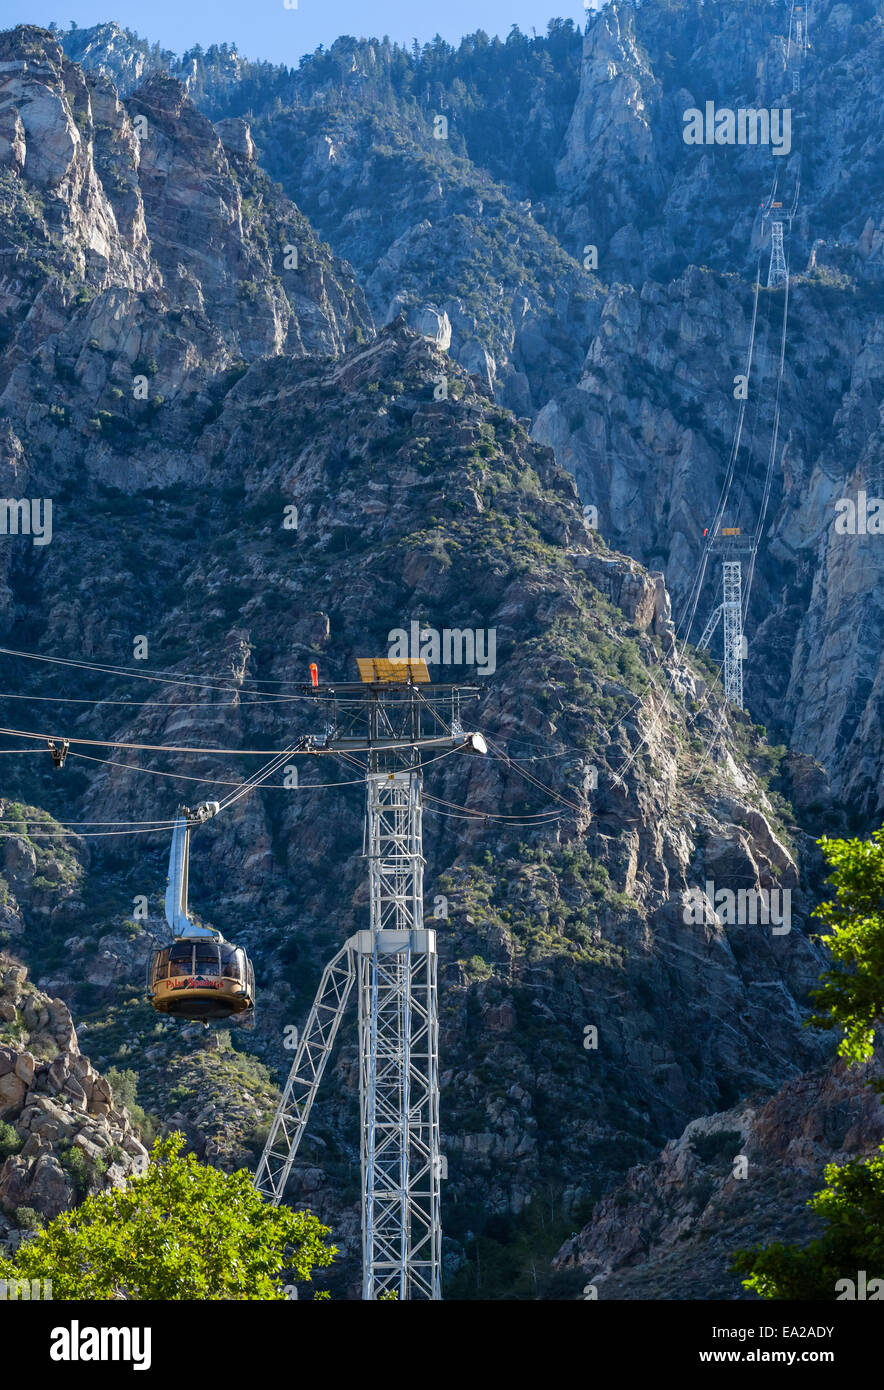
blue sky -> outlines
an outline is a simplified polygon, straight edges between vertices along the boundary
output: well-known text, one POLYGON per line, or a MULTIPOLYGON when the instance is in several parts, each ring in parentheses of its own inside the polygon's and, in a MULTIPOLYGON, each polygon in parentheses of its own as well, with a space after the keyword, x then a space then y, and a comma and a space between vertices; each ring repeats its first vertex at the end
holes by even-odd
POLYGON ((65 30, 73 18, 81 28, 111 19, 179 54, 197 42, 206 47, 213 42, 234 42, 243 56, 296 65, 301 55, 313 51, 320 43, 328 46, 338 35, 383 36, 409 44, 414 37, 423 43, 438 33, 451 42, 478 29, 505 37, 514 22, 528 35, 533 27, 543 34, 550 17, 570 18, 582 26, 585 14, 583 0, 446 0, 442 3, 410 0, 375 0, 371 5, 350 0, 297 0, 297 8, 285 9, 284 0, 183 0, 94 0, 2 0, 2 28, 22 23, 46 25, 53 20, 65 30))

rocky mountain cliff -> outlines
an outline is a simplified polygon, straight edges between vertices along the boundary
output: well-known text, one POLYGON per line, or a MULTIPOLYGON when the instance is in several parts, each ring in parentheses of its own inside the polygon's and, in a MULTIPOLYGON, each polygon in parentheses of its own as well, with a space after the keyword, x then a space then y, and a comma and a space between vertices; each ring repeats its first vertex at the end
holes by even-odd
MULTIPOLYGON (((6 758, 9 949, 74 1010, 96 1067, 132 1070, 150 1125, 184 1129, 195 1150, 226 1166, 255 1160, 287 1062, 285 1028, 302 1022, 325 960, 366 915, 359 774, 322 762, 242 800, 194 839, 193 906, 255 957, 260 993, 257 1026, 203 1037, 156 1017, 143 1001, 144 963, 162 931, 167 836, 145 825, 168 820, 178 801, 216 797, 260 764, 241 750, 282 748, 317 716, 298 689, 312 660, 325 678, 353 678, 355 657, 385 652, 392 629, 420 625, 496 633, 495 671, 434 670, 483 688, 469 715, 494 740, 487 760, 452 757, 427 769, 427 892, 447 897, 450 918, 441 932, 446 1275, 452 1295, 528 1297, 580 1292, 570 1265, 601 1260, 598 1230, 544 1272, 564 1240, 620 1180, 703 1117, 780 1106, 783 1086, 815 1105, 805 1074, 828 1064, 832 1044, 801 1026, 825 954, 808 929, 820 871, 809 830, 843 824, 844 788, 869 815, 874 805, 876 687, 849 686, 879 658, 858 638, 846 660, 834 589, 849 595, 857 622, 873 610, 848 547, 824 587, 814 548, 828 544, 804 494, 835 454, 833 421, 861 459, 877 399, 875 287, 867 277, 795 292, 806 376, 790 367, 782 399, 784 452, 774 528, 753 601, 771 635, 750 636, 751 661, 795 632, 796 667, 781 658, 748 695, 797 737, 788 756, 737 710, 720 726, 716 667, 678 652, 665 579, 682 595, 724 464, 736 363, 722 326, 731 312, 745 340, 751 286, 738 270, 682 268, 668 281, 613 285, 606 262, 586 271, 566 178, 515 169, 512 123, 522 119, 577 179, 575 121, 619 88, 587 94, 595 47, 617 19, 622 43, 655 7, 591 18, 582 60, 566 26, 537 41, 438 53, 430 92, 420 89, 418 60, 347 39, 294 74, 268 73, 237 109, 235 81, 214 126, 159 58, 114 31, 65 37, 65 46, 32 27, 0 37, 1 480, 8 495, 53 499, 52 544, 5 538, 0 617, 7 727, 105 743, 73 746, 63 771, 45 754, 6 758), (792 893, 791 930, 685 920, 688 895, 709 883, 792 893), (478 113, 497 61, 532 77, 493 106, 483 145, 478 113), (79 833, 56 855, 49 814, 79 833), (827 651, 832 673, 802 694, 827 651), (162 754, 168 743, 229 753, 162 754), (444 110, 452 119, 447 143, 432 132, 444 110), (600 530, 587 525, 583 502, 599 506, 600 530), (857 387, 832 404, 849 368, 857 387), (799 430, 799 394, 815 412, 799 430), (140 833, 102 834, 110 821, 140 833)), ((291 1187, 334 1227, 345 1288, 357 1255, 357 1056, 343 1036, 291 1187)), ((758 348, 770 371, 777 326, 772 300, 758 348)), ((222 99, 200 62, 194 94, 206 107, 222 99)), ((770 399, 759 402, 758 436, 770 421, 770 399)))
POLYGON ((821 1224, 805 1204, 822 1187, 821 1174, 827 1162, 846 1163, 879 1148, 884 1112, 869 1084, 870 1067, 847 1073, 841 1064, 788 1082, 774 1097, 760 1101, 756 1097, 728 1111, 693 1121, 679 1138, 668 1143, 656 1162, 630 1170, 625 1182, 598 1202, 589 1225, 563 1245, 552 1266, 589 1280, 595 1292, 583 1285, 584 1296, 606 1299, 736 1299, 742 1294, 740 1278, 729 1270, 732 1250, 774 1241, 802 1245, 821 1234, 821 1224))
MULTIPOLYGON (((836 501, 881 496, 882 258, 880 83, 883 9, 876 0, 815 6, 800 55, 793 9, 777 0, 749 0, 726 11, 698 0, 613 4, 589 16, 584 39, 560 20, 542 38, 470 36, 456 50, 438 42, 412 54, 383 42, 345 38, 291 70, 251 71, 231 86, 229 53, 191 54, 180 72, 204 107, 249 114, 260 160, 359 275, 377 323, 403 313, 472 372, 487 378, 500 402, 535 421, 535 435, 575 477, 608 542, 665 574, 680 625, 687 621, 688 597, 725 475, 737 418, 735 379, 746 367, 756 272, 765 284, 770 253, 771 190, 783 206, 792 283, 778 435, 772 446, 783 295, 762 291, 747 413, 728 523, 750 532, 759 524, 770 448, 774 472, 749 609, 746 701, 779 740, 820 761, 862 829, 881 819, 882 687, 879 645, 866 639, 881 623, 884 577, 878 536, 835 532, 836 501), (685 144, 684 113, 707 103, 790 112, 788 148, 685 144), (587 247, 597 251, 596 269, 583 269, 587 247)), ((146 55, 121 32, 102 29, 64 37, 86 64, 128 75, 119 53, 146 55)), ((696 641, 721 594, 718 569, 710 567, 690 635, 696 641)))
POLYGON ((14 396, 19 379, 26 384, 32 358, 51 336, 58 365, 86 388, 97 406, 133 397, 132 375, 150 376, 153 407, 176 394, 186 376, 188 393, 196 394, 199 375, 190 345, 195 340, 202 370, 211 375, 259 356, 285 351, 287 355, 333 354, 371 330, 370 319, 350 269, 335 260, 256 163, 254 146, 242 121, 221 122, 217 129, 195 110, 176 81, 155 75, 125 107, 109 84, 85 76, 41 30, 23 29, 3 36, 0 51, 0 150, 4 228, 3 389, 14 396), (102 360, 115 333, 125 335, 126 391, 108 380, 102 360), (73 322, 91 321, 85 344, 93 359, 65 360, 64 335, 73 322))
MULTIPOLYGON (((137 1137, 125 1107, 115 1108, 112 1087, 80 1052, 70 1013, 63 1001, 47 997, 27 980, 27 970, 0 952, 0 1159, 0 1243, 14 1251, 24 1232, 70 1208, 90 1192, 121 1185, 147 1163, 147 1150, 137 1137)), ((7 841, 7 852, 18 842, 7 841)))

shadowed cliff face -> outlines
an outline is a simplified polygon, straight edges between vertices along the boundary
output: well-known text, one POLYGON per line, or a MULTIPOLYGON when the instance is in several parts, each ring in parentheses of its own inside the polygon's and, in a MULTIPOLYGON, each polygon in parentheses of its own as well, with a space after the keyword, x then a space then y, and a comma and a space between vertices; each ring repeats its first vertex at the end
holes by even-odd
MULTIPOLYGON (((34 698, 0 706, 9 727, 142 748, 74 747, 60 774, 37 757, 7 760, 8 794, 81 826, 77 890, 36 900, 36 931, 12 884, 15 952, 85 1020, 94 1064, 139 1070, 139 1103, 219 1164, 252 1162, 287 1063, 285 1027, 302 1023, 324 962, 367 914, 359 769, 300 763, 298 788, 280 783, 243 799, 194 838, 192 904, 256 957, 259 988, 258 1026, 211 1045, 152 1015, 142 1000, 143 966, 162 926, 166 835, 87 839, 87 822, 166 820, 179 801, 217 797, 262 763, 235 750, 283 748, 319 717, 299 687, 314 660, 323 679, 353 679, 356 656, 385 654, 393 629, 420 626, 495 635, 494 672, 436 665, 433 676, 481 686, 464 716, 493 739, 487 759, 454 755, 426 769, 426 901, 448 900, 440 931, 442 1096, 450 1287, 476 1293, 466 1253, 489 1215, 499 1216, 506 1246, 522 1232, 548 1256, 617 1176, 679 1136, 690 1121, 782 1086, 827 1055, 801 1019, 823 955, 807 931, 816 863, 808 837, 768 782, 780 759, 741 712, 732 713, 714 758, 708 752, 719 723, 711 673, 676 654, 663 567, 682 589, 698 542, 688 509, 712 495, 716 431, 726 431, 731 384, 705 390, 692 434, 682 422, 692 396, 665 394, 673 323, 690 343, 733 302, 746 322, 746 285, 693 269, 672 285, 606 291, 559 248, 524 208, 515 219, 500 189, 453 223, 456 261, 444 271, 463 300, 475 245, 483 248, 468 332, 487 317, 508 343, 501 401, 493 398, 495 376, 446 337, 444 301, 431 306, 416 271, 441 276, 435 254, 409 259, 413 246, 438 247, 415 190, 417 228, 367 290, 384 326, 377 336, 356 280, 262 171, 251 132, 234 115, 213 127, 169 77, 156 75, 121 102, 103 79, 87 81, 40 30, 3 36, 2 241, 15 272, 4 281, 0 485, 10 497, 53 499, 51 542, 10 535, 1 558, 0 640, 7 649, 114 667, 111 673, 3 657, 10 690, 34 698), (790 931, 685 913, 687 894, 707 886, 792 893, 790 931), (506 249, 493 230, 503 215, 518 234, 513 263, 541 287, 512 333, 510 288, 498 302, 486 277, 506 249), (623 413, 623 470, 592 471, 593 450, 623 413), (538 418, 533 437, 506 406, 520 370, 538 418), (670 553, 664 543, 667 468, 681 537, 670 553), (601 533, 585 522, 574 476, 585 500, 599 504, 601 533), (171 756, 142 745, 231 750, 171 756), (659 483, 637 483, 649 456, 659 460, 659 483), (603 535, 644 556, 653 571, 606 545, 603 535)), ((348 1258, 356 1254, 357 1061, 346 1035, 319 1099, 291 1189, 331 1222, 348 1258)), ((322 184, 304 176, 305 207, 338 188, 326 217, 355 197, 350 154, 322 184)), ((29 864, 27 814, 13 802, 9 814, 29 864)), ((788 602, 762 565, 758 601, 788 602)), ((822 312, 808 294, 804 330, 816 345, 822 312)), ((515 1265, 495 1287, 535 1296, 515 1265)), ((370 181, 364 197, 385 209, 398 203, 370 181)), ((866 322, 850 341, 873 342, 866 322)), ((369 179, 392 157, 378 151, 369 179)))
MULTIPOLYGON (((577 477, 582 497, 599 508, 602 528, 614 543, 666 573, 677 618, 682 615, 725 474, 737 418, 738 373, 745 372, 750 340, 755 262, 764 285, 769 257, 769 228, 758 212, 774 171, 785 217, 799 193, 797 216, 786 223, 791 282, 782 393, 775 399, 784 295, 762 290, 737 478, 725 522, 751 533, 760 521, 769 451, 773 450, 772 484, 749 614, 746 703, 780 738, 823 763, 835 789, 867 825, 881 817, 881 653, 867 635, 880 625, 884 555, 880 535, 836 531, 839 505, 880 496, 882 401, 880 219, 880 124, 870 117, 881 24, 875 8, 839 6, 814 18, 797 94, 790 91, 794 54, 778 36, 785 11, 755 5, 746 13, 705 8, 697 19, 653 7, 607 10, 586 36, 582 84, 559 172, 578 197, 603 169, 608 196, 600 215, 619 264, 630 253, 635 290, 613 289, 578 383, 541 410, 534 432, 577 477), (790 106, 794 146, 779 162, 761 149, 686 146, 677 139, 676 115, 708 98, 723 106, 790 106), (655 279, 654 254, 672 255, 678 226, 678 251, 733 275, 692 268, 667 284, 638 283, 649 272, 655 279), (641 169, 640 189, 657 191, 643 207, 634 181, 641 169), (845 174, 857 196, 843 197, 845 174), (776 403, 781 411, 773 448, 776 403)), ((720 595, 718 567, 709 572, 693 632, 695 641, 720 595)), ((589 237, 584 200, 572 213, 589 237)))
POLYGON ((822 1186, 822 1172, 828 1162, 843 1163, 878 1152, 884 1111, 868 1080, 880 1078, 880 1067, 865 1066, 849 1072, 842 1064, 788 1082, 773 1098, 752 1098, 729 1111, 697 1119, 650 1164, 636 1167, 597 1207, 589 1224, 565 1244, 553 1262, 554 1268, 591 1283, 600 1299, 733 1299, 747 1296, 739 1277, 729 1269, 734 1251, 777 1240, 802 1246, 822 1233, 822 1223, 805 1205, 822 1186))
MULTIPOLYGON (((565 228, 599 244, 605 263, 612 255, 624 280, 666 279, 691 262, 751 273, 762 237, 759 210, 776 174, 787 211, 800 180, 800 201, 791 239, 793 268, 803 267, 817 238, 839 245, 877 278, 881 263, 881 127, 874 115, 881 81, 881 9, 878 3, 822 4, 811 12, 805 50, 789 5, 751 0, 729 7, 695 4, 612 4, 589 22, 585 39, 580 87, 557 167, 558 208, 565 228), (788 123, 770 143, 720 139, 693 146, 685 139, 687 111, 704 108, 708 100, 720 108, 789 111, 788 123)), ((795 17, 804 25, 804 8, 795 17)))
MULTIPOLYGON (((747 704, 779 738, 824 764, 838 795, 869 821, 881 814, 881 645, 868 638, 880 625, 884 575, 884 535, 843 532, 839 502, 881 497, 882 294, 877 285, 842 293, 812 274, 792 284, 778 437, 770 497, 747 623, 748 657, 744 674, 747 704)), ((739 373, 746 370, 754 292, 735 278, 693 269, 669 286, 612 292, 578 384, 541 410, 533 435, 554 448, 559 461, 575 474, 582 497, 598 508, 600 530, 615 544, 665 572, 681 636, 695 574, 722 487, 739 407, 734 397, 739 373)), ((725 521, 751 535, 761 511, 773 427, 782 322, 782 293, 761 290, 749 398, 736 476, 725 521)), ((720 563, 713 556, 691 634, 695 642, 721 595, 720 563)))

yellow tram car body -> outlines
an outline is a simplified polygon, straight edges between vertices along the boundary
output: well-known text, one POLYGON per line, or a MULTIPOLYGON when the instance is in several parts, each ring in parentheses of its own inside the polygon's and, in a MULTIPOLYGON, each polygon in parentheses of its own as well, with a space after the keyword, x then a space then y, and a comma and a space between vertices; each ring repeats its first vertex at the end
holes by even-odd
POLYGON ((252 966, 244 950, 220 939, 213 941, 203 937, 183 937, 154 953, 151 965, 149 988, 151 1003, 156 1011, 176 1018, 203 1021, 217 1021, 248 1012, 254 1008, 254 980, 252 966))

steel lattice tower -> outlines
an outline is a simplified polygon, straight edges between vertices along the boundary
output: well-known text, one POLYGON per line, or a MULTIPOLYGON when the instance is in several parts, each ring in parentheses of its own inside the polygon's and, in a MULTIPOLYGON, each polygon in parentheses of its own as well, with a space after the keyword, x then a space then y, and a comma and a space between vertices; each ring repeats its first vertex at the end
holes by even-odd
POLYGON ((355 932, 326 967, 253 1182, 275 1204, 279 1204, 354 982, 358 983, 361 1139, 363 1299, 437 1300, 441 1298, 440 1151, 436 932, 424 927, 420 751, 487 751, 482 735, 465 733, 460 722, 460 697, 475 687, 429 686, 425 663, 409 663, 407 679, 388 661, 360 661, 364 684, 316 688, 313 695, 325 702, 325 734, 302 739, 298 753, 367 753, 365 843, 369 877, 369 928, 355 932), (450 706, 446 719, 439 710, 444 701, 450 706), (412 680, 412 666, 424 668, 412 680))
POLYGON ((771 256, 767 284, 767 288, 774 288, 787 284, 788 275, 783 244, 783 224, 780 220, 771 223, 771 256))
POLYGON ((439 1299, 441 1238, 438 1070, 438 1033, 435 932, 423 927, 423 869, 421 825, 421 777, 414 771, 369 774, 367 789, 367 846, 370 886, 370 949, 360 952, 359 1007, 363 1149, 363 1298, 369 1301, 394 1291, 399 1299, 439 1299))
POLYGON ((726 700, 738 708, 743 709, 743 683, 742 571, 740 560, 724 560, 723 565, 723 602, 722 606, 724 639, 724 684, 726 700))

